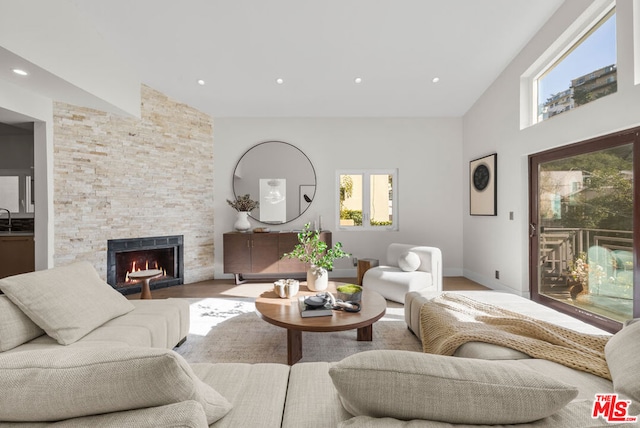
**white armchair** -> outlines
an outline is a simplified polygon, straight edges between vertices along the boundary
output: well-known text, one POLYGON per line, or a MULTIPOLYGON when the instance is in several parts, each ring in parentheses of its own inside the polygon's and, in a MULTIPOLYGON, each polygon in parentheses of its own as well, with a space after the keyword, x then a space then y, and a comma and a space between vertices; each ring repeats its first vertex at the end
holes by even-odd
POLYGON ((405 294, 411 291, 418 291, 426 289, 441 291, 443 286, 442 259, 441 249, 435 247, 421 246, 393 243, 388 246, 386 265, 378 266, 365 271, 362 282, 363 288, 377 292, 387 299, 401 303, 405 302, 405 294))

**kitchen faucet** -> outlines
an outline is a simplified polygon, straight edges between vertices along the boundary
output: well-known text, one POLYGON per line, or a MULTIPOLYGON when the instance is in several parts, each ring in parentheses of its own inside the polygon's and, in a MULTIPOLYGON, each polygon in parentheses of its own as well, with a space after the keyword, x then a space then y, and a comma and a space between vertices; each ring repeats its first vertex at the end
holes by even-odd
POLYGON ((8 216, 8 231, 10 232, 12 228, 11 219, 11 213, 9 209, 4 208, 0 208, 0 212, 2 211, 6 211, 8 216))

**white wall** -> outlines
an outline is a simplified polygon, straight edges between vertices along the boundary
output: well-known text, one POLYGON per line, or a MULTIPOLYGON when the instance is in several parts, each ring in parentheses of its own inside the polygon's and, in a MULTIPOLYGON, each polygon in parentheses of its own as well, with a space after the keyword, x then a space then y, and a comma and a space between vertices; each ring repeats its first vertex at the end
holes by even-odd
POLYGON ((14 169, 29 170, 33 165, 34 152, 33 141, 33 135, 28 135, 19 134, 17 135, 0 135, 0 149, 3 155, 0 159, 0 169, 14 169))
POLYGON ((75 8, 68 0, 53 2, 45 0, 24 0, 19 2, 2 0, 0 22, 0 56, 7 68, 0 73, 7 79, 0 79, 0 121, 34 122, 35 214, 35 265, 37 270, 53 267, 54 248, 53 243, 53 127, 52 98, 138 117, 140 113, 140 80, 107 45, 95 29, 88 27, 75 8), (28 67, 32 74, 27 78, 16 77, 9 69, 16 66, 28 67))
MULTIPOLYGON (((269 140, 285 141, 298 147, 309 157, 316 171, 318 185, 315 199, 307 212, 299 220, 271 229, 276 230, 289 230, 298 228, 322 215, 324 228, 333 231, 333 242, 341 241, 346 251, 358 258, 372 257, 384 261, 387 244, 394 242, 401 242, 435 246, 443 250, 445 275, 462 275, 462 202, 461 197, 465 173, 460 161, 462 154, 462 127, 460 118, 389 119, 365 118, 346 119, 336 118, 214 118, 215 270, 217 278, 230 276, 223 274, 223 232, 232 231, 236 213, 225 201, 233 198, 232 177, 234 167, 244 152, 257 143, 269 140), (399 168, 399 232, 337 232, 335 225, 335 213, 337 209, 336 170, 349 168, 360 169, 399 168)), ((332 275, 355 275, 355 269, 348 260, 339 260, 332 275)), ((252 220, 252 228, 261 225, 252 220)), ((264 159, 269 162, 275 159, 264 159)))
POLYGON ((125 115, 140 116, 140 78, 105 41, 95 28, 90 27, 70 1, 66 0, 51 1, 47 0, 22 0, 18 1, 3 1, 1 5, 0 22, 0 55, 7 63, 7 69, 1 71, 15 82, 56 100, 125 115), (17 78, 8 71, 13 67, 25 68, 30 74, 29 78, 17 78))
POLYGON ((0 120, 10 123, 21 122, 35 122, 34 129, 34 167, 35 187, 34 191, 35 205, 35 229, 34 233, 35 247, 35 270, 45 269, 53 266, 53 182, 52 175, 53 117, 51 100, 20 88, 0 80, 0 120))
POLYGON ((640 125, 640 86, 634 85, 633 11, 632 7, 640 7, 639 0, 617 2, 618 50, 618 92, 520 131, 520 77, 529 67, 591 3, 580 0, 567 0, 556 13, 506 69, 463 118, 463 168, 467 168, 470 160, 494 152, 498 152, 498 215, 494 217, 470 217, 468 202, 469 182, 465 180, 463 190, 464 216, 464 275, 492 288, 508 290, 522 295, 529 294, 528 260, 528 155, 549 149, 640 125), (500 280, 494 279, 494 270, 500 270, 500 280), (509 212, 514 212, 514 221, 509 221, 509 212))

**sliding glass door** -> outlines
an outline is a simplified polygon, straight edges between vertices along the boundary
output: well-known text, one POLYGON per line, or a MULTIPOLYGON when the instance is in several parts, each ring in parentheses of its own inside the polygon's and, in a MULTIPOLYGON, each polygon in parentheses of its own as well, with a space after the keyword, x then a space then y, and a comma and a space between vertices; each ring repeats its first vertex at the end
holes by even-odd
POLYGON ((638 185, 633 179, 638 167, 638 129, 635 129, 530 156, 530 254, 531 294, 533 299, 586 320, 609 331, 617 331, 625 320, 640 316, 640 288, 637 284, 638 267, 636 249, 638 242, 638 185))

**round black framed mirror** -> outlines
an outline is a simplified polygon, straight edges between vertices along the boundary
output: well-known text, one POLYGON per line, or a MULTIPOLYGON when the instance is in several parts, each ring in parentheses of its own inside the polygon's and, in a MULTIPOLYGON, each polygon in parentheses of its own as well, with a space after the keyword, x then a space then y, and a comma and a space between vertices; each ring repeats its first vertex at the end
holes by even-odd
POLYGON ((280 141, 266 141, 253 146, 242 155, 235 167, 233 177, 233 190, 235 197, 247 194, 253 199, 259 201, 259 207, 250 213, 250 217, 262 223, 269 224, 283 224, 294 220, 301 216, 309 207, 315 197, 316 187, 316 176, 314 167, 307 155, 292 144, 280 141))

